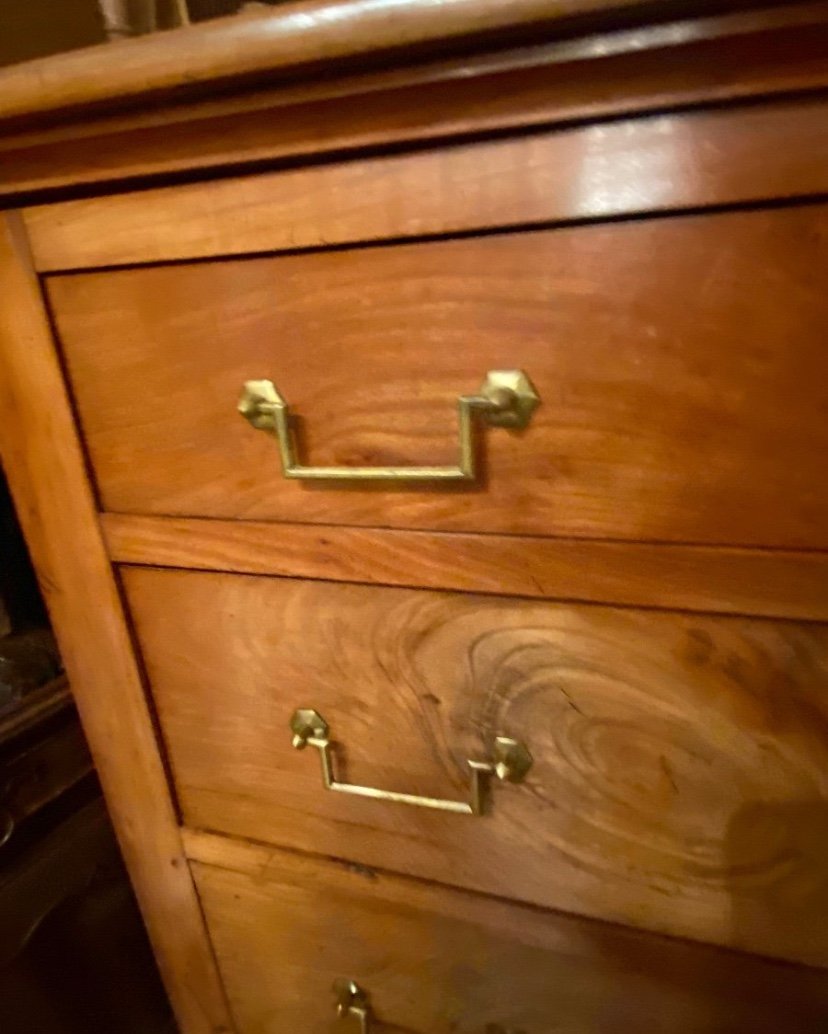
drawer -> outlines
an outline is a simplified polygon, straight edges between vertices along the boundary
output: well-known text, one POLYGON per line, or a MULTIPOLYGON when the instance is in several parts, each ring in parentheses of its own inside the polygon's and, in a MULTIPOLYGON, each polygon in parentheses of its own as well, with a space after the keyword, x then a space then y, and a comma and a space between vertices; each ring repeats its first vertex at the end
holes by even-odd
POLYGON ((252 576, 123 568, 124 583, 187 825, 324 854, 519 900, 773 955, 828 966, 828 627, 814 624, 684 615, 252 576), (334 779, 358 786, 469 803, 472 761, 494 761, 499 736, 525 743, 534 762, 520 783, 479 775, 490 791, 485 815, 459 814, 324 789, 319 746, 293 749, 289 724, 296 709, 316 709, 328 725, 334 779))
POLYGON ((194 853, 211 858, 216 864, 194 863, 195 877, 240 1034, 331 1034, 361 1031, 357 1016, 336 1021, 332 985, 343 978, 352 981, 369 996, 368 1034, 647 1034, 773 1034, 822 1030, 828 1005, 827 975, 821 973, 506 903, 355 867, 227 843, 214 838, 197 838, 194 853))
POLYGON ((50 276, 45 279, 103 508, 110 511, 479 532, 791 547, 828 548, 828 495, 823 491, 828 432, 824 337, 828 313, 824 286, 826 205, 664 218, 411 244, 50 276), (457 399, 477 392, 488 370, 525 370, 542 400, 524 430, 490 427, 473 417, 470 440, 477 459, 474 482, 303 481, 283 477, 276 441, 240 418, 236 403, 246 381, 270 379, 290 408, 298 463, 324 467, 456 467, 459 453, 457 399))

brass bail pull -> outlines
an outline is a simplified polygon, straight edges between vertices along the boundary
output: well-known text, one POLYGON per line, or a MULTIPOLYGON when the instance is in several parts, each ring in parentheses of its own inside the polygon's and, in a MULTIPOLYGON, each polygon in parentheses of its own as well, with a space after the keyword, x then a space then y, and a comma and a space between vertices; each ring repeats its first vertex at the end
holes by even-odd
POLYGON ((366 991, 353 981, 349 979, 340 979, 334 982, 333 990, 336 996, 336 1006, 337 1016, 341 1019, 355 1019, 358 1025, 355 1029, 361 1034, 370 1034, 372 1023, 372 1016, 369 997, 366 991))
POLYGON ((292 431, 290 408, 271 380, 250 380, 245 383, 238 407, 241 414, 255 428, 270 434, 276 439, 285 477, 291 479, 322 480, 451 481, 471 481, 477 477, 474 426, 481 422, 490 426, 520 428, 527 426, 540 399, 527 375, 518 369, 489 371, 478 395, 458 397, 459 455, 458 462, 455 466, 365 467, 325 467, 305 465, 298 458, 292 431))
POLYGON ((384 801, 404 804, 458 814, 480 816, 485 813, 489 786, 492 779, 517 783, 522 782, 534 762, 525 744, 510 738, 500 736, 495 738, 491 760, 468 760, 470 775, 470 799, 466 801, 436 798, 348 783, 336 777, 332 742, 329 736, 329 726, 317 711, 307 708, 295 710, 290 723, 293 747, 300 750, 308 746, 315 748, 320 754, 323 786, 327 790, 384 801))

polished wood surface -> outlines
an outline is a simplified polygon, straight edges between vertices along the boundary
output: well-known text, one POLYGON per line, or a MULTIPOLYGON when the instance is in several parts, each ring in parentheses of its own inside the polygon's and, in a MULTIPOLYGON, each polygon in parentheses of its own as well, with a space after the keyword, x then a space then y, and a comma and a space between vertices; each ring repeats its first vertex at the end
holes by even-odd
POLYGON ((2 461, 55 628, 78 708, 165 981, 186 1034, 216 1034, 232 1030, 192 883, 182 852, 180 834, 121 603, 100 533, 80 446, 37 280, 31 266, 19 219, 10 213, 0 218, 0 278, 4 298, 14 303, 0 305, 0 411, 3 415, 2 461))
POLYGON ((828 707, 823 690, 828 669, 828 626, 548 604, 443 593, 220 574, 125 568, 123 578, 186 823, 548 906, 809 963, 828 965, 828 875, 823 861, 828 842, 828 707), (535 760, 525 784, 495 786, 491 814, 479 819, 324 791, 317 752, 293 750, 287 722, 298 707, 314 707, 328 720, 348 782, 459 800, 468 796, 467 759, 485 759, 495 735, 525 740, 535 760))
MULTIPOLYGON (((677 20, 579 35, 502 50, 447 56, 385 68, 343 69, 306 80, 284 80, 267 87, 246 81, 195 100, 179 97, 177 89, 128 105, 84 107, 82 122, 59 113, 59 121, 12 128, 7 119, 0 135, 0 197, 31 200, 32 192, 60 189, 64 195, 88 183, 110 184, 211 168, 221 168, 297 155, 304 157, 425 139, 457 138, 482 132, 647 111, 666 110, 824 89, 828 84, 828 3, 824 0, 769 6, 734 3, 727 12, 708 4, 702 17, 687 4, 648 8, 677 20)), ((137 56, 155 45, 155 39, 143 39, 137 56)))
POLYGON ((582 1034, 701 1034, 779 1034, 780 1030, 817 1031, 828 1009, 827 975, 785 966, 431 886, 343 863, 325 862, 192 834, 186 841, 193 856, 215 864, 195 864, 196 877, 241 1034, 281 1034, 285 1031, 324 1034, 337 1030, 331 984, 339 977, 354 979, 370 993, 380 1030, 402 1034, 549 1034, 552 1030, 582 1034))
POLYGON ((151 517, 104 513, 101 520, 110 557, 121 563, 427 588, 701 611, 828 621, 828 553, 771 551, 758 549, 658 545, 587 540, 410 531, 297 524, 151 517))
POLYGON ((404 63, 437 52, 501 49, 527 39, 534 42, 568 32, 582 35, 591 30, 669 20, 685 14, 725 11, 764 5, 727 0, 703 3, 674 3, 663 9, 641 0, 443 0, 437 4, 406 0, 390 6, 370 0, 298 0, 278 7, 157 34, 150 40, 125 40, 13 66, 0 74, 0 121, 53 115, 72 109, 111 107, 119 109, 171 93, 191 97, 212 90, 239 88, 256 82, 314 77, 323 65, 328 70, 355 66, 363 70, 369 57, 373 65, 404 63))
POLYGON ((313 81, 180 104, 153 104, 137 112, 100 115, 81 123, 68 122, 0 136, 0 196, 14 196, 47 189, 71 191, 89 183, 103 184, 253 162, 313 156, 451 137, 453 141, 473 134, 680 108, 826 89, 828 85, 828 2, 818 1, 743 11, 525 47, 505 53, 471 55, 427 64, 313 81))
POLYGON ((165 261, 461 232, 538 223, 592 219, 824 193, 828 190, 828 133, 822 100, 804 99, 760 107, 646 117, 419 152, 314 167, 32 207, 23 211, 37 269, 44 271, 165 261))
POLYGON ((822 489, 828 433, 824 348, 826 305, 821 276, 827 208, 822 206, 630 222, 397 247, 153 268, 49 278, 48 291, 104 509, 129 513, 257 519, 440 530, 825 549, 828 544, 828 496, 822 489), (521 434, 495 429, 481 432, 485 473, 479 485, 407 487, 314 485, 284 479, 274 441, 239 418, 235 404, 244 381, 265 376, 275 381, 301 421, 301 452, 312 462, 325 465, 456 463, 456 397, 477 389, 487 369, 522 368, 530 374, 543 402, 521 434))
POLYGON ((828 182, 828 4, 612 0, 303 0, 265 11, 0 74, 0 197, 23 214, 3 218, 0 267, 0 385, 4 456, 112 810, 184 1034, 269 1034, 346 1030, 332 1015, 331 979, 356 976, 373 993, 380 1030, 425 1034, 772 1034, 820 1030, 828 1011, 828 811, 828 575, 824 271, 828 182), (295 409, 302 456, 315 463, 447 464, 456 458, 455 400, 493 368, 526 366, 544 400, 527 432, 483 431, 481 484, 445 490, 307 486, 283 481, 274 444, 234 412, 243 379, 272 377, 295 409), (535 759, 525 784, 495 784, 485 817, 432 812, 324 791, 317 751, 290 747, 289 714, 311 704, 331 722, 339 774, 367 786, 467 799, 469 759, 486 758, 497 733, 526 739, 535 759))

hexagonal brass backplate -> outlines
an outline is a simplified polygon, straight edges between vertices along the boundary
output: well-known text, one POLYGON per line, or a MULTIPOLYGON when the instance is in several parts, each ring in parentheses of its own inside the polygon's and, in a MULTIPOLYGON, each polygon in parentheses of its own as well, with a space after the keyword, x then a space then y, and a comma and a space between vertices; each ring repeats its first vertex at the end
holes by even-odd
POLYGON ((533 764, 533 758, 525 744, 507 737, 497 737, 495 741, 494 758, 494 767, 495 773, 499 779, 515 783, 521 783, 533 764))
POLYGON ((333 990, 336 997, 337 1014, 341 1017, 347 1016, 354 1007, 366 1009, 369 1004, 369 997, 366 991, 352 980, 348 979, 336 979, 333 985, 333 990))
POLYGON ((328 735, 329 727, 319 713, 312 709, 297 709, 291 717, 290 726, 293 736, 293 746, 299 749, 305 746, 309 738, 326 739, 328 735))
POLYGON ((522 428, 527 426, 534 411, 540 403, 540 398, 528 376, 522 370, 496 370, 488 372, 479 394, 497 404, 495 408, 484 413, 485 422, 493 426, 516 428, 522 428))
POLYGON ((266 380, 250 380, 244 384, 242 393, 237 406, 239 413, 256 429, 271 431, 275 430, 274 408, 284 408, 285 404, 272 381, 266 380))

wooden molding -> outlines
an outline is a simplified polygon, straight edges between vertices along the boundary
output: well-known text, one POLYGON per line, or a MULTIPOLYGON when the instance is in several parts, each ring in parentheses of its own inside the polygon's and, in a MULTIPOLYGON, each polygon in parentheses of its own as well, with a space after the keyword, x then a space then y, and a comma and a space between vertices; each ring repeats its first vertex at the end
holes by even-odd
POLYGON ((179 829, 115 580, 104 548, 82 456, 43 304, 19 216, 7 212, 0 220, 0 282, 3 296, 15 302, 0 307, 0 411, 3 417, 0 454, 55 629, 77 706, 109 805, 111 816, 141 905, 159 965, 183 1031, 187 1034, 220 1034, 233 1030, 182 845, 179 829))
POLYGON ((481 230, 492 228, 609 217, 818 194, 828 189, 828 126, 821 101, 783 101, 764 107, 620 120, 599 128, 583 127, 351 162, 37 206, 23 210, 36 268, 41 272, 199 258, 481 230), (634 158, 634 177, 618 174, 634 158))
POLYGON ((307 78, 323 64, 340 68, 364 63, 369 53, 374 66, 385 52, 399 64, 401 56, 502 48, 525 39, 554 38, 568 31, 578 33, 673 19, 686 14, 719 12, 742 7, 774 5, 736 4, 723 0, 705 3, 675 2, 658 11, 658 5, 636 0, 445 0, 438 5, 415 0, 394 4, 393 11, 377 0, 298 0, 263 13, 225 18, 159 34, 148 40, 125 40, 12 67, 0 75, 0 120, 38 116, 95 105, 128 105, 158 93, 192 96, 209 84, 214 88, 258 80, 307 78))
POLYGON ((107 513, 101 519, 111 559, 119 563, 271 575, 544 598, 550 598, 699 611, 828 621, 828 553, 796 552, 471 534, 439 533, 295 524, 146 517, 107 513))
MULTIPOLYGON (((605 118, 821 90, 828 86, 828 4, 823 0, 755 9, 737 4, 731 12, 682 19, 682 5, 668 5, 674 21, 538 43, 453 57, 435 54, 431 60, 385 68, 331 69, 326 75, 304 80, 279 79, 276 83, 243 82, 193 101, 173 92, 111 109, 101 102, 69 112, 40 115, 32 125, 19 118, 3 122, 0 195, 29 201, 47 191, 75 192, 90 184, 123 185, 140 177, 191 176, 194 171, 300 159, 415 141, 456 139, 488 132, 605 118)), ((139 60, 155 46, 155 39, 145 39, 127 49, 139 60)), ((164 72, 179 71, 177 62, 166 62, 164 72)))

